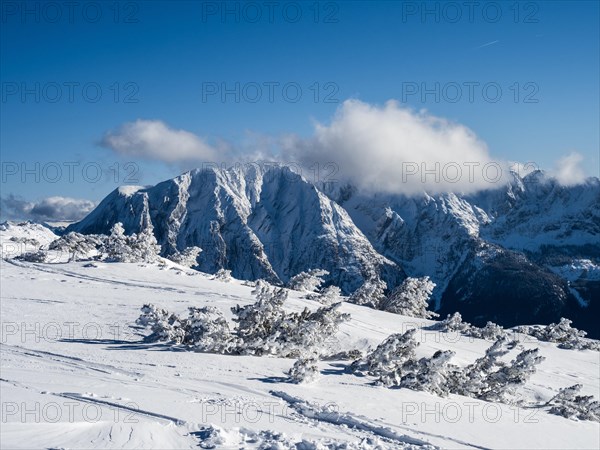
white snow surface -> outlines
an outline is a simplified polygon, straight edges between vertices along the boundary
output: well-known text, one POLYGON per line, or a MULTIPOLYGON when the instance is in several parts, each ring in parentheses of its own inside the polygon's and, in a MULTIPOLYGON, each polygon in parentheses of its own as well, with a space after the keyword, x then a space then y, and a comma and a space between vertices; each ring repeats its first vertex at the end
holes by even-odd
MULTIPOLYGON (((0 261, 2 334, 0 346, 2 410, 0 448, 271 448, 275 449, 378 448, 600 449, 600 423, 575 421, 549 414, 546 408, 517 407, 453 395, 445 399, 423 392, 374 386, 371 379, 344 373, 344 361, 319 361, 320 377, 314 384, 298 385, 285 382, 285 373, 295 361, 272 357, 230 356, 178 351, 161 344, 142 342, 142 330, 132 328, 144 302, 183 314, 188 306, 216 306, 230 319, 230 306, 253 303, 252 288, 237 280, 224 283, 174 264, 166 266, 117 263, 84 263, 37 264, 11 260, 0 261)), ((581 382, 584 394, 599 396, 600 352, 566 350, 532 339, 521 341, 525 348, 539 347, 545 359, 520 393, 527 404, 542 404, 561 388, 581 382)), ((432 321, 406 317, 345 303, 342 309, 353 316, 327 344, 344 349, 374 347, 390 334, 430 325, 432 321)), ((451 362, 463 366, 482 356, 491 342, 424 330, 416 334, 421 343, 417 356, 429 356, 439 349, 451 349, 457 353, 451 362)), ((292 292, 286 306, 291 310, 319 307, 318 303, 301 298, 302 293, 292 292)))

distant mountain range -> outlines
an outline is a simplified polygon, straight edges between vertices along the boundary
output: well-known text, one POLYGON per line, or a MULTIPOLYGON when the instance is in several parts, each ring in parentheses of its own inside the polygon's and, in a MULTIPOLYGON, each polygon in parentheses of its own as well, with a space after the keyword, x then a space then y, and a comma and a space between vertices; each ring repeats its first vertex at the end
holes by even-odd
POLYGON ((222 268, 230 269, 236 278, 286 282, 295 274, 313 268, 327 269, 330 273, 327 281, 340 286, 347 295, 376 273, 392 288, 408 276, 430 276, 436 284, 433 307, 442 314, 459 311, 466 320, 480 326, 490 320, 506 326, 529 323, 548 323, 566 315, 593 337, 600 337, 598 321, 600 310, 600 180, 592 177, 580 185, 565 188, 539 170, 521 178, 515 173, 511 182, 501 187, 469 195, 448 194, 411 196, 361 193, 351 185, 313 184, 285 167, 272 167, 262 170, 253 165, 243 168, 194 170, 151 187, 122 187, 112 192, 83 220, 68 227, 67 231, 108 234, 114 222, 122 222, 127 233, 137 232, 151 224, 165 255, 195 245, 203 249, 198 260, 200 270, 213 273, 222 268))

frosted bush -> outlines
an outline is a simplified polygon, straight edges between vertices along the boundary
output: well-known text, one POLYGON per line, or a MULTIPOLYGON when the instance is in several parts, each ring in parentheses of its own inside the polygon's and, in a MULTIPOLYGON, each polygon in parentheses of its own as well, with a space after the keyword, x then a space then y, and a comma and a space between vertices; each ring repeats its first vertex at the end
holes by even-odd
POLYGON ((348 298, 348 302, 363 306, 367 306, 372 308, 379 309, 380 305, 386 300, 385 291, 387 287, 387 284, 377 276, 370 277, 348 298))
POLYGON ((177 315, 170 313, 166 309, 159 308, 152 304, 146 304, 141 309, 142 313, 135 323, 149 328, 152 332, 145 340, 151 342, 162 341, 176 344, 180 344, 186 339, 185 324, 177 315))
POLYGON ((536 326, 524 326, 516 327, 515 331, 533 336, 539 340, 544 341, 557 343, 559 348, 570 349, 584 350, 588 349, 593 350, 600 351, 600 341, 586 338, 587 333, 571 326, 572 321, 562 317, 557 325, 555 322, 544 327, 536 326))
POLYGON ((125 235, 123 227, 121 223, 117 223, 111 228, 111 233, 108 237, 104 239, 102 250, 106 255, 106 259, 110 261, 117 262, 137 263, 144 262, 150 263, 158 261, 161 248, 158 244, 151 227, 146 228, 138 234, 125 235))
POLYGON ((190 307, 186 324, 187 328, 186 338, 184 343, 193 347, 195 351, 217 353, 230 353, 235 351, 236 347, 236 343, 227 321, 219 309, 209 306, 200 308, 190 307))
POLYGON ((493 341, 495 341, 503 336, 505 336, 506 332, 503 327, 492 322, 488 321, 485 326, 481 328, 475 327, 471 327, 468 331, 468 335, 472 337, 493 341))
POLYGON ((69 261, 76 261, 82 259, 89 259, 91 253, 96 251, 101 248, 103 243, 102 236, 94 235, 85 235, 74 232, 70 232, 49 244, 49 250, 53 250, 69 254, 69 261))
POLYGON ((48 256, 48 252, 42 249, 36 250, 38 251, 27 252, 17 256, 16 259, 28 262, 37 263, 46 263, 48 256))
POLYGON ((444 332, 458 332, 468 334, 472 328, 471 323, 463 322, 461 314, 459 312, 455 312, 455 313, 451 315, 449 314, 445 319, 438 323, 431 328, 444 332))
POLYGON ((415 358, 415 350, 419 344, 414 338, 417 329, 411 329, 402 334, 401 333, 393 334, 389 336, 371 352, 361 359, 353 362, 349 368, 351 372, 362 374, 367 374, 373 376, 386 376, 396 370, 398 366, 402 366, 406 362, 415 358))
POLYGON ((228 282, 232 281, 231 270, 225 269, 219 269, 215 274, 213 277, 214 280, 217 280, 223 282, 228 282))
POLYGON ((580 383, 566 388, 560 389, 559 393, 552 398, 548 403, 551 407, 549 412, 570 419, 588 420, 600 422, 600 403, 591 396, 581 396, 579 393, 583 387, 580 383))
POLYGON ((308 297, 313 299, 325 305, 329 305, 340 302, 341 292, 339 287, 333 285, 327 287, 322 290, 319 294, 308 297))
POLYGON ((449 350, 444 351, 439 350, 430 358, 422 358, 417 361, 411 360, 404 364, 399 374, 384 378, 384 384, 391 385, 429 392, 441 396, 448 396, 452 385, 451 380, 456 370, 456 366, 450 365, 449 361, 456 353, 449 350))
POLYGON ((329 271, 318 269, 313 269, 308 271, 299 273, 290 279, 288 283, 288 288, 293 290, 311 293, 318 290, 324 282, 323 277, 329 275, 329 271))
POLYGON ((389 295, 389 297, 382 301, 380 306, 382 310, 407 316, 427 319, 440 316, 438 314, 427 310, 430 298, 434 288, 436 285, 428 277, 416 278, 409 277, 389 295))
POLYGON ((197 259, 199 255, 202 251, 202 249, 196 246, 195 246, 185 248, 182 252, 177 252, 169 256, 168 255, 168 259, 176 263, 185 267, 191 268, 197 265, 197 259))
POLYGON ((317 356, 313 354, 305 356, 302 356, 298 358, 288 373, 289 379, 290 382, 298 384, 303 383, 310 383, 315 381, 319 376, 319 372, 317 364, 318 360, 317 356))

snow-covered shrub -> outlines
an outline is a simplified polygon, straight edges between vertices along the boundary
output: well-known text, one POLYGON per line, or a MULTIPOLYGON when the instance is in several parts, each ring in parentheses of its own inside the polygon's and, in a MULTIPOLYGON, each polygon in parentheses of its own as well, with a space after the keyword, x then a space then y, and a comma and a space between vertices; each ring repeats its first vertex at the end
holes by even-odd
POLYGON ((317 356, 314 354, 310 354, 298 358, 288 373, 289 379, 290 382, 298 384, 303 383, 309 383, 314 381, 319 377, 319 372, 317 364, 318 360, 317 356))
POLYGON ((23 253, 20 255, 16 256, 16 259, 28 262, 39 263, 46 263, 48 256, 48 252, 43 249, 38 249, 40 250, 29 252, 23 253))
POLYGON ((468 335, 472 337, 493 341, 495 341, 506 334, 506 332, 503 327, 492 322, 488 321, 485 326, 481 328, 473 326, 468 331, 468 335))
POLYGON ((535 373, 537 365, 542 362, 545 358, 539 355, 539 349, 525 350, 518 354, 514 360, 507 364, 499 359, 516 347, 517 342, 502 336, 487 350, 485 355, 463 369, 462 373, 456 375, 456 379, 452 381, 451 391, 458 394, 495 402, 511 403, 511 397, 518 387, 526 383, 531 376, 535 373))
POLYGON ((238 306, 231 308, 237 325, 236 332, 241 341, 244 353, 259 355, 264 354, 275 354, 286 357, 297 357, 304 351, 311 351, 320 355, 324 350, 324 341, 337 332, 339 324, 349 319, 349 315, 340 312, 341 303, 321 308, 313 312, 305 308, 301 313, 286 313, 282 307, 287 297, 287 290, 279 288, 274 288, 260 279, 253 292, 257 298, 256 303, 242 307, 238 306))
POLYGON ((310 295, 308 298, 315 300, 325 305, 329 305, 340 302, 341 292, 339 287, 332 285, 325 288, 319 293, 310 295))
POLYGON ((508 340, 505 336, 500 336, 486 351, 485 355, 466 367, 460 374, 456 374, 456 378, 453 382, 452 392, 462 395, 478 398, 482 398, 486 392, 490 390, 488 383, 490 374, 498 370, 505 365, 500 358, 509 353, 512 349, 516 347, 517 342, 508 340))
POLYGON ((215 274, 213 277, 214 280, 217 280, 223 282, 228 282, 232 281, 231 270, 225 269, 219 269, 215 274))
POLYGON ((70 255, 69 256, 69 261, 77 261, 81 259, 89 259, 91 253, 101 248, 103 243, 103 237, 96 235, 85 235, 74 232, 69 232, 49 244, 49 250, 53 250, 70 255))
POLYGON ((286 314, 282 307, 287 297, 287 290, 274 288, 264 281, 259 279, 253 292, 258 300, 254 304, 243 306, 237 305, 231 308, 234 315, 234 320, 237 324, 237 335, 242 340, 245 353, 258 355, 278 353, 277 335, 286 318, 286 314))
POLYGON ((457 312, 453 313, 455 314, 449 315, 443 320, 436 324, 431 328, 444 332, 458 332, 468 334, 472 327, 468 322, 463 322, 461 314, 457 312))
POLYGON ((427 319, 440 316, 438 314, 427 310, 429 301, 432 293, 436 285, 427 276, 420 278, 413 278, 409 277, 388 296, 381 304, 381 309, 385 311, 412 317, 423 318, 427 319))
POLYGON ((524 326, 516 327, 515 331, 533 336, 539 340, 544 341, 558 343, 558 348, 583 350, 587 349, 600 351, 600 341, 586 338, 587 333, 571 326, 572 321, 562 317, 557 325, 555 322, 544 327, 538 326, 524 326))
POLYGON ((588 420, 600 422, 600 403, 591 396, 581 396, 579 393, 583 387, 580 383, 569 387, 560 389, 557 395, 554 396, 547 404, 551 406, 549 412, 563 417, 571 419, 588 420))
POLYGON ((363 306, 367 306, 372 308, 379 309, 380 305, 386 300, 385 291, 388 285, 377 276, 373 276, 370 278, 366 279, 364 283, 348 298, 348 302, 363 306))
POLYGON ((434 330, 451 333, 460 333, 466 336, 493 341, 494 341, 506 335, 506 331, 500 326, 492 322, 488 321, 484 327, 480 328, 463 321, 461 314, 458 311, 453 314, 449 314, 444 320, 438 322, 427 328, 434 330))
POLYGON ((294 354, 297 352, 301 352, 309 351, 320 356, 328 351, 325 344, 338 330, 340 324, 350 319, 350 314, 340 312, 341 303, 337 303, 329 306, 322 307, 313 312, 309 312, 306 308, 301 315, 291 315, 295 320, 291 321, 296 325, 286 330, 287 336, 284 335, 285 343, 293 344, 286 349, 286 353, 294 354))
POLYGON ((152 304, 145 304, 141 309, 142 313, 135 323, 151 329, 152 334, 147 336, 145 340, 151 342, 162 341, 177 344, 181 344, 186 338, 186 325, 184 320, 180 319, 177 315, 170 313, 166 309, 159 308, 152 304))
POLYGON ((177 252, 169 256, 168 255, 168 259, 182 266, 191 268, 197 265, 197 260, 198 256, 202 251, 201 247, 194 246, 185 248, 182 252, 177 252))
POLYGON ((394 386, 405 387, 414 390, 419 390, 429 392, 441 396, 446 396, 450 393, 451 387, 453 384, 450 380, 454 377, 457 367, 449 364, 450 359, 455 355, 455 352, 449 350, 443 351, 438 349, 431 358, 422 358, 417 361, 411 360, 406 362, 401 369, 400 374, 389 374, 381 380, 388 386, 394 386))
POLYGON ((515 391, 517 387, 524 384, 536 371, 536 365, 542 362, 545 358, 539 355, 539 349, 535 349, 525 350, 518 354, 516 358, 510 364, 505 365, 495 372, 490 373, 485 380, 485 389, 478 398, 491 401, 510 403, 510 397, 515 391))
POLYGON ((146 228, 138 234, 125 235, 123 227, 121 223, 117 223, 111 228, 111 233, 108 237, 104 239, 104 244, 102 250, 106 255, 107 260, 115 262, 122 262, 133 263, 146 262, 150 263, 158 260, 161 247, 158 244, 151 227, 146 228))
POLYGON ((544 358, 538 354, 538 349, 521 351, 509 365, 499 360, 517 345, 517 341, 510 341, 503 335, 487 350, 485 355, 463 369, 449 362, 455 352, 438 350, 431 358, 416 359, 415 350, 418 344, 414 338, 415 330, 410 330, 405 333, 391 335, 374 350, 359 360, 354 361, 349 368, 352 373, 378 377, 378 383, 388 387, 396 387, 427 391, 444 397, 450 393, 473 397, 489 401, 509 402, 517 387, 523 385, 535 371, 537 366, 544 358))
POLYGON ((229 326, 224 316, 218 309, 213 307, 188 308, 188 318, 182 318, 175 314, 151 304, 142 306, 142 314, 137 320, 138 324, 151 329, 152 334, 145 339, 150 342, 161 341, 188 346, 197 351, 216 353, 229 353, 235 351, 235 340, 231 333, 229 326))
POLYGON ((329 275, 329 271, 318 269, 311 269, 311 270, 297 274, 288 281, 288 288, 293 290, 312 293, 318 290, 324 282, 323 277, 329 275))
POLYGON ((227 321, 221 311, 214 307, 209 306, 200 308, 189 307, 189 316, 186 324, 188 328, 184 342, 185 344, 193 346, 196 351, 215 353, 228 353, 235 351, 236 343, 227 321))
POLYGON ((419 344, 414 338, 417 329, 411 329, 402 334, 400 333, 393 334, 389 336, 371 352, 361 359, 353 362, 348 369, 352 372, 365 375, 366 374, 379 377, 385 377, 391 373, 395 373, 397 368, 401 366, 408 361, 415 359, 415 349, 419 344))
POLYGON ((286 313, 282 307, 288 293, 285 289, 275 288, 260 279, 254 291, 258 301, 250 305, 233 307, 234 321, 237 325, 232 332, 227 321, 220 311, 213 307, 189 308, 188 318, 183 318, 151 305, 144 305, 137 323, 151 329, 152 333, 146 340, 153 341, 164 341, 188 346, 198 351, 206 352, 263 355, 274 355, 297 358, 307 354, 318 356, 327 353, 326 341, 337 332, 339 324, 349 319, 349 315, 340 312, 341 303, 322 307, 313 312, 306 308, 298 313, 286 313))

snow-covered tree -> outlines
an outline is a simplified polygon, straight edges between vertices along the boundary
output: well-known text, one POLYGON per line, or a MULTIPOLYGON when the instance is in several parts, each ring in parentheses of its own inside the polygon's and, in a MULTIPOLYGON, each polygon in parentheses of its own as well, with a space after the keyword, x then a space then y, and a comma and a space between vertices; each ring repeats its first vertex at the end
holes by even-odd
POLYGON ((329 275, 329 271, 318 269, 312 269, 301 273, 300 273, 291 278, 288 283, 288 288, 293 290, 311 293, 318 290, 324 282, 323 277, 329 275))
POLYGON ((325 305, 329 305, 340 302, 341 292, 339 287, 332 285, 323 289, 320 293, 311 295, 310 298, 316 300, 321 303, 325 305))
POLYGON ((158 244, 151 227, 146 228, 137 234, 133 234, 129 236, 125 235, 124 229, 121 223, 116 223, 111 230, 111 234, 104 240, 104 244, 102 249, 109 261, 118 262, 126 262, 131 263, 146 262, 150 263, 158 260, 161 247, 158 244))
POLYGON ((252 293, 258 298, 254 304, 243 306, 238 305, 231 308, 234 315, 233 319, 237 324, 237 333, 243 344, 245 353, 258 355, 267 354, 277 354, 279 345, 276 341, 278 328, 279 330, 286 317, 282 306, 287 298, 287 291, 281 288, 277 289, 260 279, 252 293))
POLYGON ((579 394, 583 386, 580 383, 569 387, 560 389, 557 395, 554 396, 547 404, 551 406, 549 412, 563 417, 571 419, 588 420, 600 422, 600 403, 591 396, 583 396, 579 394))
POLYGON ((103 237, 96 235, 85 235, 74 232, 69 232, 49 244, 49 250, 52 250, 69 255, 69 261, 76 261, 82 259, 90 259, 91 253, 101 248, 103 241, 103 237))
POLYGON ((481 328, 473 326, 468 330, 468 335, 477 338, 493 341, 495 341, 506 334, 506 332, 503 327, 492 322, 488 321, 485 326, 481 328))
POLYGON ((234 319, 238 324, 236 331, 241 341, 245 353, 256 354, 276 354, 286 357, 297 357, 308 351, 320 355, 325 349, 325 341, 337 332, 339 324, 349 319, 349 315, 340 312, 341 303, 320 308, 313 312, 306 308, 298 313, 286 313, 282 307, 287 297, 287 290, 278 288, 274 288, 260 279, 253 292, 257 299, 256 303, 242 307, 238 306, 232 308, 234 319))
POLYGON ((167 258, 172 261, 185 267, 191 268, 197 265, 197 259, 202 250, 200 247, 195 246, 187 247, 182 251, 174 253, 167 258))
POLYGON ((39 263, 46 263, 48 256, 48 251, 41 248, 39 250, 23 253, 20 255, 16 256, 16 260, 17 259, 28 262, 39 263))
MULTIPOLYGON (((404 364, 408 361, 415 359, 415 350, 419 344, 414 338, 417 329, 411 329, 403 333, 397 333, 389 336, 371 352, 361 359, 353 362, 349 368, 351 372, 365 374, 378 377, 387 377, 391 372, 397 376, 401 376, 396 369, 404 364)), ((394 381, 389 381, 384 384, 393 384, 394 381)))
POLYGON ((445 351, 439 350, 430 358, 422 358, 416 362, 412 360, 404 364, 400 374, 385 377, 388 386, 392 385, 396 385, 414 390, 426 391, 441 396, 447 396, 450 392, 452 384, 451 380, 457 368, 449 364, 450 359, 455 355, 455 352, 448 350, 445 351))
POLYGON ((452 392, 462 395, 478 398, 484 397, 484 394, 491 389, 488 378, 492 373, 505 366, 504 362, 500 359, 516 347, 517 341, 511 341, 505 336, 500 336, 486 351, 485 355, 464 369, 460 374, 456 374, 456 377, 453 382, 452 392))
POLYGON ((427 310, 429 301, 432 293, 436 285, 427 277, 415 278, 409 277, 388 296, 381 304, 381 309, 390 312, 407 316, 427 319, 440 316, 438 314, 427 310))
POLYGON ((500 368, 498 371, 490 373, 485 380, 486 388, 478 397, 488 401, 495 401, 499 402, 510 403, 510 398, 518 387, 526 382, 536 371, 536 365, 542 362, 545 358, 539 355, 539 349, 535 349, 525 350, 518 354, 516 358, 511 363, 500 368))
POLYGON ((196 351, 216 353, 230 353, 235 349, 236 343, 230 329, 227 321, 221 311, 214 307, 208 306, 200 308, 190 307, 187 324, 188 330, 185 343, 193 347, 196 351))
POLYGON ((286 320, 287 329, 281 333, 284 342, 288 343, 286 353, 291 354, 310 352, 320 356, 328 350, 326 347, 326 341, 336 334, 340 324, 350 319, 350 314, 340 312, 342 304, 338 303, 332 305, 320 308, 313 312, 311 312, 305 309, 302 314, 298 315, 293 314, 289 316, 293 320, 286 320))
POLYGON ((145 304, 141 309, 142 313, 135 323, 151 329, 152 334, 146 337, 146 340, 150 342, 162 341, 169 342, 176 344, 180 344, 184 342, 186 338, 186 325, 184 320, 162 308, 159 308, 152 304, 145 304))
POLYGON ((318 357, 314 354, 310 354, 298 358, 288 373, 289 379, 290 382, 298 384, 303 383, 310 383, 316 380, 319 376, 319 372, 317 364, 318 362, 318 357))
POLYGON ((538 326, 524 326, 516 327, 515 331, 533 336, 542 341, 553 342, 558 343, 558 348, 583 350, 587 349, 600 351, 600 341, 586 338, 587 333, 571 326, 572 321, 565 318, 561 318, 558 324, 552 323, 544 327, 538 326))
POLYGON ((259 279, 254 292, 258 301, 250 305, 233 307, 234 321, 237 325, 232 332, 225 318, 218 309, 210 307, 197 308, 191 307, 188 315, 185 319, 153 305, 144 305, 138 324, 151 329, 152 333, 147 339, 151 341, 162 341, 189 346, 197 351, 207 352, 261 355, 276 355, 284 357, 305 358, 310 354, 318 358, 322 355, 328 356, 332 353, 326 344, 336 333, 340 323, 349 320, 349 315, 341 312, 341 303, 325 306, 313 311, 306 308, 300 312, 287 313, 282 307, 287 296, 287 290, 273 287, 259 279))
POLYGON ((213 277, 214 280, 217 280, 223 282, 228 282, 232 281, 231 270, 225 269, 219 269, 215 274, 213 277))
POLYGON ((463 322, 461 314, 457 312, 453 313, 455 314, 449 315, 443 320, 436 324, 431 328, 444 332, 460 332, 465 334, 469 333, 472 327, 468 322, 463 322))
POLYGON ((371 276, 370 278, 366 279, 362 285, 348 298, 348 301, 355 304, 363 306, 367 306, 372 308, 379 309, 380 305, 386 300, 385 291, 388 285, 377 276, 371 276))
POLYGON ((151 304, 142 306, 142 314, 137 320, 138 324, 151 329, 152 334, 145 339, 150 342, 161 341, 168 342, 179 345, 184 345, 201 352, 222 353, 235 352, 236 342, 231 332, 228 324, 222 313, 216 307, 188 308, 188 317, 184 318, 151 304))

